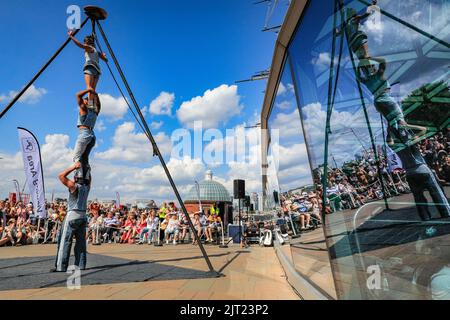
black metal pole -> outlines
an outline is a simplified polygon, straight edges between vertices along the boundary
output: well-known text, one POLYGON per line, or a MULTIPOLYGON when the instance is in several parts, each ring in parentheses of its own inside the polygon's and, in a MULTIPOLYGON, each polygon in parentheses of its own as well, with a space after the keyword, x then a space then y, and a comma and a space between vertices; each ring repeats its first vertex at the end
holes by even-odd
MULTIPOLYGON (((70 43, 71 39, 70 36, 63 44, 53 55, 46 63, 34 76, 27 84, 12 100, 3 110, 0 114, 0 120, 9 110, 21 97, 28 89, 40 76, 61 52, 69 43, 70 43)), ((75 30, 73 34, 74 37, 83 27, 89 19, 90 18, 86 18, 82 23, 80 26, 80 29, 75 30)))
POLYGON ((332 98, 333 81, 334 73, 334 62, 335 52, 336 36, 335 31, 337 22, 337 9, 336 2, 333 11, 333 27, 332 31, 333 35, 332 40, 331 57, 329 73, 328 86, 327 108, 326 123, 325 131, 324 148, 324 172, 322 178, 322 216, 324 220, 326 216, 326 206, 328 198, 326 192, 328 184, 328 166, 329 144, 329 137, 330 133, 332 110, 331 106, 332 98))
POLYGON ((188 223, 192 231, 210 271, 215 273, 215 271, 203 246, 191 220, 184 204, 176 186, 168 169, 164 159, 148 126, 146 121, 136 100, 126 79, 118 61, 109 43, 101 25, 98 21, 96 21, 98 27, 107 47, 110 54, 115 64, 124 84, 131 99, 135 107, 137 113, 140 119, 148 137, 152 145, 153 149, 155 153, 158 157, 170 183, 173 190, 182 210, 184 215, 187 217, 188 223))
POLYGON ((239 198, 238 212, 238 216, 239 232, 239 244, 241 244, 242 231, 241 226, 241 199, 239 198))

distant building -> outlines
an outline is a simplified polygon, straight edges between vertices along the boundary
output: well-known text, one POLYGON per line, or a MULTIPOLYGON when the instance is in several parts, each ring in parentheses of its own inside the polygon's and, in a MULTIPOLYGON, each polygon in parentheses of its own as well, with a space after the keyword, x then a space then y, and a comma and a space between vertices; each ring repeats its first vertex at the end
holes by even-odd
POLYGON ((256 211, 260 210, 259 209, 259 197, 258 193, 254 192, 252 192, 250 196, 250 202, 253 206, 253 210, 256 211))
POLYGON ((226 188, 220 183, 213 180, 213 174, 211 170, 207 170, 205 177, 205 181, 199 182, 199 189, 198 191, 196 185, 193 185, 190 190, 184 198, 184 203, 188 212, 192 213, 200 211, 200 202, 204 212, 210 209, 212 205, 216 203, 219 209, 219 213, 225 226, 232 221, 232 213, 233 207, 232 198, 226 188))

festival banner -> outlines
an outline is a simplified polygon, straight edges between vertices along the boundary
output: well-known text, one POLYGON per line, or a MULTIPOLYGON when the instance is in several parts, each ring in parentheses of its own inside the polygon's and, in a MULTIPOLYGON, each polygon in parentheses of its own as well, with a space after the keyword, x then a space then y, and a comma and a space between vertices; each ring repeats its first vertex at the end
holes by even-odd
POLYGON ((23 159, 25 174, 35 214, 41 218, 46 218, 45 197, 45 193, 43 175, 42 164, 39 144, 36 138, 28 129, 18 127, 19 141, 21 147, 23 159))

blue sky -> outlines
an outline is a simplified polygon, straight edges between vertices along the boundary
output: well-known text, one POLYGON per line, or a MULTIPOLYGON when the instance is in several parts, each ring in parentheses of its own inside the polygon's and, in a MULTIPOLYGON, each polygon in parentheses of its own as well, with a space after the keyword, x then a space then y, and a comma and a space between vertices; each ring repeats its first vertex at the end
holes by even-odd
MULTIPOLYGON (((19 90, 67 37, 66 8, 73 3, 81 6, 92 4, 104 7, 110 15, 103 25, 105 30, 140 105, 145 111, 147 121, 154 124, 154 134, 158 135, 162 144, 167 144, 174 129, 191 127, 189 115, 199 111, 206 122, 218 117, 212 124, 222 131, 258 121, 266 81, 246 83, 233 87, 235 80, 245 79, 255 72, 269 67, 276 35, 270 32, 262 33, 267 5, 254 5, 252 0, 134 1, 46 1, 18 0, 1 2, 0 19, 5 27, 0 29, 0 37, 5 45, 0 53, 2 64, 0 80, 0 106, 4 106, 12 95, 11 91, 19 90), (152 100, 154 109, 162 113, 170 109, 170 115, 151 112, 152 100), (214 105, 220 107, 220 112, 215 112, 214 105), (183 104, 183 110, 177 112, 183 104)), ((17 177, 22 184, 24 179, 17 153, 19 149, 16 127, 23 126, 35 133, 43 148, 47 193, 65 194, 55 179, 58 169, 70 164, 71 152, 75 142, 77 131, 75 124, 77 115, 75 93, 85 87, 82 72, 83 52, 71 43, 34 85, 26 100, 19 103, 1 120, 0 168, 0 197, 13 189, 10 180, 17 177)), ((149 162, 144 150, 149 147, 142 139, 137 128, 132 127, 133 118, 125 110, 104 63, 103 74, 97 89, 103 95, 105 112, 100 118, 97 133, 98 143, 93 152, 94 182, 93 197, 114 198, 114 190, 123 193, 125 198, 144 198, 167 199, 173 198, 166 182, 156 178, 159 174, 155 159, 149 162), (123 153, 134 155, 124 158, 123 153), (131 147, 126 146, 128 140, 131 147)), ((202 179, 206 164, 179 161, 173 164, 173 169, 190 167, 182 175, 174 175, 182 191, 187 189, 194 179, 202 179)), ((232 178, 247 178, 236 176, 248 170, 223 165, 213 168, 219 180, 230 186, 232 178)), ((282 0, 270 24, 280 24, 287 7, 287 1, 282 0)), ((254 180, 249 186, 258 189, 259 173, 253 165, 249 178, 254 180)), ((90 31, 88 25, 77 35, 80 40, 90 31)))

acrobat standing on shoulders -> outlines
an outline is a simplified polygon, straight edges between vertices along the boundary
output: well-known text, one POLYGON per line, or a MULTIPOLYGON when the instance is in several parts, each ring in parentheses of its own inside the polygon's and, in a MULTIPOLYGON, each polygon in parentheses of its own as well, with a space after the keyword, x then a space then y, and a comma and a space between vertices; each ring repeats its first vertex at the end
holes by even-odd
POLYGON ((74 155, 74 162, 80 162, 81 166, 77 171, 76 176, 86 179, 90 174, 89 155, 96 142, 96 138, 94 130, 97 118, 101 110, 101 103, 98 94, 91 88, 77 92, 77 102, 79 110, 77 125, 79 132, 75 146, 74 155), (93 103, 89 105, 88 99, 83 97, 88 93, 92 94, 93 99, 93 103))
POLYGON ((392 97, 390 93, 390 86, 389 81, 385 78, 386 60, 380 57, 372 57, 369 59, 362 59, 359 64, 357 76, 360 82, 365 85, 374 97, 374 104, 376 108, 388 122, 388 132, 387 143, 397 154, 400 158, 406 173, 407 180, 413 194, 417 210, 421 219, 425 221, 431 219, 431 215, 427 201, 424 192, 428 190, 439 213, 442 219, 450 216, 450 207, 447 199, 434 174, 425 161, 417 145, 418 138, 428 130, 424 127, 408 124, 405 120, 403 111, 399 105, 392 97), (412 137, 411 132, 412 129, 421 131, 418 135, 412 137))
POLYGON ((100 63, 100 59, 106 62, 108 61, 105 53, 99 53, 95 46, 95 35, 93 34, 85 37, 84 43, 79 42, 73 35, 73 31, 71 29, 68 33, 69 37, 71 38, 76 45, 85 51, 85 63, 83 67, 84 76, 86 84, 86 89, 93 89, 89 93, 88 98, 89 104, 92 104, 94 98, 93 94, 96 90, 97 85, 101 74, 100 63))

